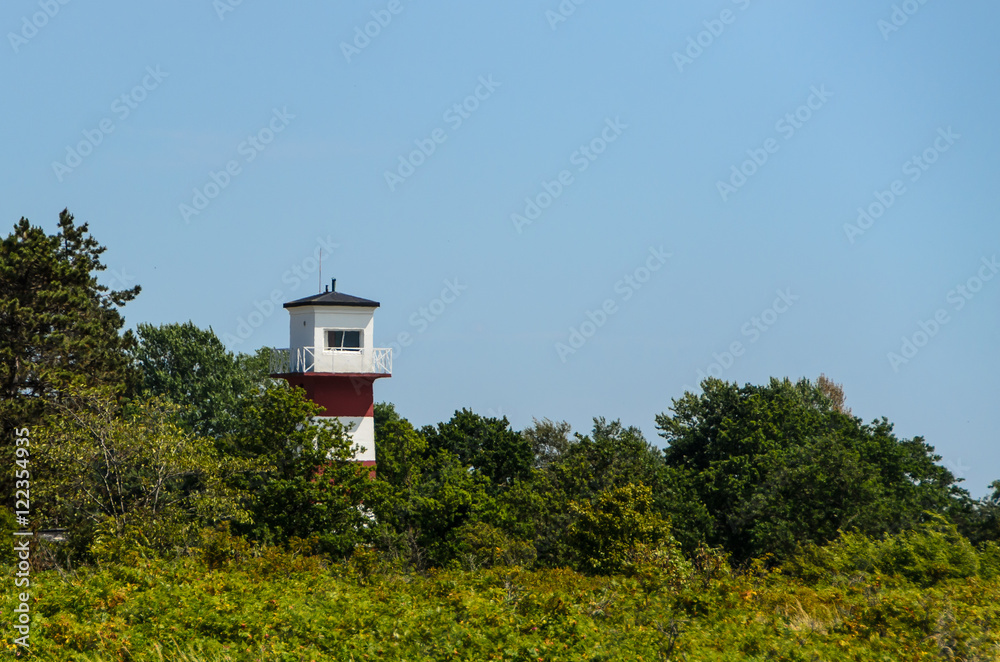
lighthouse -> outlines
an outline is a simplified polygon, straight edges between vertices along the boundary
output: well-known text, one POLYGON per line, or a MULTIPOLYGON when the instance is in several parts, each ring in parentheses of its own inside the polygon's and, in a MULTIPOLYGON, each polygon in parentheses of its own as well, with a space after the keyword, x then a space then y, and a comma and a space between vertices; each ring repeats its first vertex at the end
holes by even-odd
POLYGON ((311 400, 324 408, 321 417, 338 419, 343 425, 353 445, 362 447, 355 453, 355 460, 366 466, 374 466, 376 459, 373 411, 373 384, 378 379, 391 376, 392 352, 390 348, 374 348, 373 343, 374 310, 380 306, 379 302, 337 292, 335 278, 325 292, 283 304, 290 316, 289 348, 273 350, 270 370, 272 377, 284 379, 293 387, 302 387, 311 400))

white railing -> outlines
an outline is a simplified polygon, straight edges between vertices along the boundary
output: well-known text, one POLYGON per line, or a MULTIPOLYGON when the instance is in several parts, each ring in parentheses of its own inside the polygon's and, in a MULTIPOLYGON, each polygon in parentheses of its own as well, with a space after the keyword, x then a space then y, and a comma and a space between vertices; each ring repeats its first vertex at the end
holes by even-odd
POLYGON ((392 370, 392 360, 393 356, 391 348, 371 348, 372 372, 379 374, 391 374, 392 370))
POLYGON ((287 374, 291 372, 290 367, 289 352, 289 348, 272 348, 269 363, 269 374, 287 374))
POLYGON ((308 373, 306 372, 330 373, 391 374, 392 368, 392 348, 370 348, 355 350, 333 349, 322 349, 318 351, 313 347, 290 348, 272 349, 269 368, 271 374, 308 373))

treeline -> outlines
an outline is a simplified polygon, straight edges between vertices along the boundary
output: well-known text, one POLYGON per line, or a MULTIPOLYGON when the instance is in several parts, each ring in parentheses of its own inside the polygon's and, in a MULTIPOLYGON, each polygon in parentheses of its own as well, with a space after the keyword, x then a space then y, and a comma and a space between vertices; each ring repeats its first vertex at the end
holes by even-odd
MULTIPOLYGON (((306 546, 334 560, 368 554, 405 568, 522 566, 569 567, 596 574, 628 573, 653 558, 696 558, 710 548, 741 564, 759 558, 772 565, 800 559, 829 543, 884 545, 931 526, 991 558, 1000 535, 1000 480, 989 498, 974 500, 921 436, 901 440, 885 418, 865 424, 845 407, 843 390, 827 378, 740 386, 709 378, 699 394, 685 393, 655 419, 663 447, 649 442, 638 428, 597 417, 586 434, 545 418, 518 432, 507 421, 460 409, 449 421, 417 429, 388 403, 375 406, 377 469, 374 479, 356 463, 342 428, 315 424, 318 408, 299 391, 267 376, 266 348, 251 356, 228 352, 213 332, 190 324, 141 325, 127 333, 119 310, 140 290, 113 291, 97 283, 102 247, 65 211, 53 236, 23 219, 0 246, 0 391, 5 463, 14 467, 14 429, 30 429, 32 524, 38 528, 66 528, 70 540, 53 555, 52 563, 71 564, 186 554, 223 535, 263 545, 306 546)), ((15 478, 6 472, 4 490, 13 497, 15 478)), ((7 505, 5 527, 15 526, 7 505)))

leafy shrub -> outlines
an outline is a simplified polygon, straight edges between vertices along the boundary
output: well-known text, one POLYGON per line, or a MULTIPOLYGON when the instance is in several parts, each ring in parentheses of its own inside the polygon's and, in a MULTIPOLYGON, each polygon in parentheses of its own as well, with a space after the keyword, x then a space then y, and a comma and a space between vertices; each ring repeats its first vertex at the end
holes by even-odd
POLYGON ((1000 577, 1000 544, 991 541, 983 544, 980 550, 980 575, 983 579, 990 580, 994 580, 1000 577))
POLYGON ((822 547, 811 545, 801 550, 798 556, 785 564, 784 571, 810 581, 821 581, 831 575, 845 576, 874 574, 896 575, 921 586, 928 586, 944 580, 976 576, 980 569, 979 556, 969 541, 959 533, 956 527, 939 515, 931 515, 929 521, 913 529, 879 540, 854 532, 843 533, 839 539, 822 547))
POLYGON ((107 517, 94 527, 94 536, 89 549, 91 555, 98 563, 134 565, 140 561, 155 555, 154 546, 146 532, 141 524, 129 524, 121 525, 113 518, 107 517))
POLYGON ((369 585, 378 574, 387 568, 377 551, 373 547, 365 545, 357 545, 350 556, 340 567, 343 571, 341 574, 356 581, 361 586, 369 585))
POLYGON ((55 404, 61 415, 51 417, 33 440, 33 507, 39 522, 56 523, 70 530, 70 546, 81 554, 93 553, 99 560, 129 562, 148 555, 150 549, 160 552, 185 551, 196 542, 199 526, 226 518, 246 519, 239 494, 225 484, 229 476, 248 467, 241 459, 220 455, 212 440, 191 435, 177 424, 178 408, 169 402, 153 399, 128 403, 118 399, 111 390, 67 388, 66 403, 55 404))
MULTIPOLYGON (((4 507, 0 507, 0 535, 5 542, 12 540, 12 532, 17 529, 16 520, 14 514, 9 508, 4 507)), ((17 559, 12 545, 8 544, 0 545, 0 564, 14 564, 17 559)))
POLYGON ((928 585, 948 579, 973 577, 979 573, 979 559, 971 543, 957 531, 956 527, 939 515, 934 515, 932 519, 918 528, 890 538, 883 554, 883 563, 889 572, 901 575, 920 585, 928 585))
MULTIPOLYGON (((253 548, 249 559, 214 571, 196 554, 169 560, 151 558, 134 565, 82 566, 70 574, 50 570, 33 576, 33 659, 63 662, 317 662, 381 660, 689 660, 727 662, 738 659, 855 660, 862 662, 930 659, 995 660, 1000 640, 1000 585, 974 578, 924 588, 875 580, 844 586, 811 587, 778 572, 732 572, 723 555, 704 548, 696 557, 692 580, 675 587, 644 578, 641 563, 634 577, 591 576, 565 569, 527 571, 522 569, 436 570, 406 575, 382 562, 370 547, 356 549, 351 561, 325 569, 323 559, 281 547, 253 548), (349 565, 366 580, 343 575, 349 565)), ((9 613, 16 605, 14 591, 0 592, 0 612, 9 613)), ((633 560, 655 549, 638 543, 633 549, 633 560)), ((9 640, 3 652, 15 652, 9 640)))
POLYGON ((206 528, 202 530, 201 535, 200 556, 211 571, 229 565, 234 562, 240 563, 246 560, 250 555, 251 547, 244 537, 231 535, 229 523, 225 522, 217 528, 206 528))
POLYGON ((667 585, 676 588, 685 585, 694 572, 694 566, 684 555, 677 544, 671 541, 662 541, 656 545, 650 545, 639 543, 628 550, 624 567, 625 571, 630 575, 636 576, 647 586, 652 584, 667 585))
POLYGON ((512 538, 502 531, 484 522, 475 522, 467 524, 460 528, 457 535, 460 542, 460 555, 463 563, 471 569, 510 566, 530 567, 538 555, 532 543, 512 538))
POLYGON ((579 565, 582 570, 596 574, 629 573, 635 571, 634 555, 638 545, 674 544, 670 534, 669 522, 660 517, 653 509, 651 489, 643 484, 630 484, 605 490, 592 502, 577 503, 573 502, 569 505, 577 516, 577 520, 570 528, 568 534, 572 545, 579 557, 579 565))

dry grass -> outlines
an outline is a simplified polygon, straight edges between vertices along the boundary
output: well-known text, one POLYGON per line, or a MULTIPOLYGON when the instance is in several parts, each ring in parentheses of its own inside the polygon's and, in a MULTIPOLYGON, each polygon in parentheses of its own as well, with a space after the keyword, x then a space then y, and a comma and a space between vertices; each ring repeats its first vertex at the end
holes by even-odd
POLYGON ((795 598, 792 605, 786 605, 784 613, 789 628, 796 633, 805 631, 825 634, 842 623, 838 615, 830 607, 820 604, 810 605, 811 613, 805 609, 799 599, 795 598))

